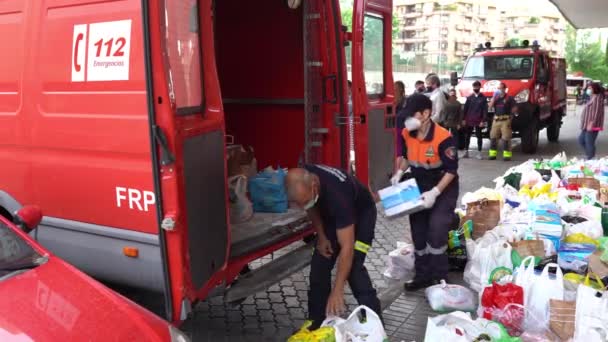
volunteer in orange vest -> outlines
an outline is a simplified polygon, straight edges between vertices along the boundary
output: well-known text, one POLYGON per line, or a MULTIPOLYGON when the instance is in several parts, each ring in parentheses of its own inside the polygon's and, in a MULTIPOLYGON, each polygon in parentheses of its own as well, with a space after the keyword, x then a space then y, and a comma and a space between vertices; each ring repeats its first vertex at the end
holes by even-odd
POLYGON ((411 233, 415 247, 415 264, 416 274, 415 279, 404 286, 407 291, 414 291, 438 283, 443 279, 447 280, 448 268, 447 246, 448 234, 459 194, 458 161, 456 145, 450 133, 432 120, 432 101, 424 95, 413 94, 408 100, 405 111, 406 113, 405 128, 402 132, 405 148, 401 155, 406 156, 398 166, 391 180, 393 184, 401 180, 405 171, 409 168, 420 189, 425 209, 421 211, 410 215, 411 233))

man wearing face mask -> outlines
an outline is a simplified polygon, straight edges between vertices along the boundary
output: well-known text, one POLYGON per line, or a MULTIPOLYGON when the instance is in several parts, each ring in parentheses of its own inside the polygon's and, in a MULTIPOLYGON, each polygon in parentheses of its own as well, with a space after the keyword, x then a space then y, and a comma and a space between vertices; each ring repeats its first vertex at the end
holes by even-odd
POLYGON ((406 291, 414 291, 437 283, 442 279, 447 279, 448 267, 448 259, 446 254, 448 235, 459 191, 458 176, 458 162, 457 151, 454 140, 448 131, 431 120, 432 106, 431 100, 427 96, 414 94, 408 99, 408 116, 405 122, 405 128, 402 133, 406 145, 405 157, 395 173, 401 173, 409 167, 422 193, 425 210, 410 215, 411 234, 415 245, 415 263, 416 275, 413 281, 405 285, 406 291))
POLYGON ((417 93, 424 93, 426 91, 425 82, 421 80, 419 80, 415 82, 415 88, 417 93))
POLYGON ((427 87, 427 92, 432 102, 432 120, 439 123, 445 109, 447 103, 446 94, 440 89, 441 83, 439 78, 437 74, 432 73, 427 76, 425 80, 427 87))
POLYGON ((343 171, 324 165, 307 165, 302 168, 290 169, 285 182, 290 203, 306 211, 317 232, 317 244, 312 257, 310 272, 310 286, 308 298, 309 318, 305 325, 310 332, 320 327, 326 316, 339 315, 344 311, 344 287, 347 281, 355 297, 360 305, 365 305, 381 316, 380 302, 364 264, 367 253, 373 240, 377 214, 375 203, 369 190, 355 178, 343 171), (336 262, 338 263, 334 287, 331 286, 331 274, 336 262))
POLYGON ((495 113, 490 134, 491 145, 489 152, 489 159, 494 161, 497 157, 498 140, 503 140, 503 160, 510 161, 512 157, 511 143, 512 135, 512 128, 511 124, 513 116, 517 113, 517 105, 514 99, 507 94, 507 89, 506 84, 501 82, 497 90, 489 104, 489 108, 495 108, 495 113))

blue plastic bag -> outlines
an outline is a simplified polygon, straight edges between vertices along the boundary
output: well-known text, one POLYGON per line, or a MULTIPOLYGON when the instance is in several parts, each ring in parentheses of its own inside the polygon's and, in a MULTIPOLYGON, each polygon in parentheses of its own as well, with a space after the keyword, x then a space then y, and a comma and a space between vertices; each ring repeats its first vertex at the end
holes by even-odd
POLYGON ((286 191, 284 183, 286 175, 286 171, 280 168, 276 170, 265 169, 249 180, 249 191, 253 206, 254 212, 279 213, 285 213, 288 209, 288 203, 286 191))

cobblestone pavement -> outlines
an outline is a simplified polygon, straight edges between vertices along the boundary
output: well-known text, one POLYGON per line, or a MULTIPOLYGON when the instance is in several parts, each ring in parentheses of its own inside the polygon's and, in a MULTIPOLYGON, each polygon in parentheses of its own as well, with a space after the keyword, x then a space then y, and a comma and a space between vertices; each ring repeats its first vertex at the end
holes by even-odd
MULTIPOLYGON (((307 303, 308 269, 304 269, 265 291, 245 300, 242 304, 235 306, 225 305, 220 298, 213 298, 198 304, 189 320, 181 327, 195 342, 210 341, 216 342, 225 341, 284 341, 299 327, 306 317, 307 303)), ((427 304, 422 291, 415 293, 402 293, 400 284, 390 283, 383 277, 387 255, 396 245, 396 241, 409 241, 409 227, 406 219, 388 220, 380 215, 377 226, 375 240, 366 262, 367 267, 376 287, 381 294, 381 299, 390 303, 384 312, 387 333, 392 341, 423 341, 427 318, 435 315, 427 304), (394 294, 388 293, 387 289, 393 289, 394 294)), ((510 162, 469 159, 462 160, 460 166, 460 176, 461 194, 474 190, 482 186, 492 186, 492 180, 497 176, 502 174, 510 167, 516 165, 530 157, 520 153, 519 147, 514 148, 514 161, 510 162)), ((582 155, 577 143, 579 114, 569 113, 570 117, 565 120, 559 144, 549 144, 544 137, 546 133, 542 132, 538 156, 550 157, 564 150, 571 156, 582 155)), ((605 155, 608 151, 608 139, 598 139, 598 155, 605 155)), ((345 299, 351 311, 356 306, 356 300, 348 293, 345 299)), ((460 282, 461 274, 452 274, 449 279, 453 282, 460 282)), ((272 255, 252 266, 257 267, 266 262, 272 260, 272 255)), ((273 256, 277 257, 288 251, 282 250, 273 256)), ((519 140, 515 140, 515 145, 519 144, 519 140)))

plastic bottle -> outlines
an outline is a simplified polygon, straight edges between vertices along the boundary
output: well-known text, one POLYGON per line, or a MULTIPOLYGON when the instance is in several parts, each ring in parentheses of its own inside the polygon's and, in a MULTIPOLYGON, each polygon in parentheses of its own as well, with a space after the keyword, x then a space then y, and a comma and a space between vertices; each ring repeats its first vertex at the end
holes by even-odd
POLYGON ((608 203, 604 203, 604 205, 602 209, 601 223, 602 223, 603 230, 603 234, 604 236, 608 236, 608 203))

